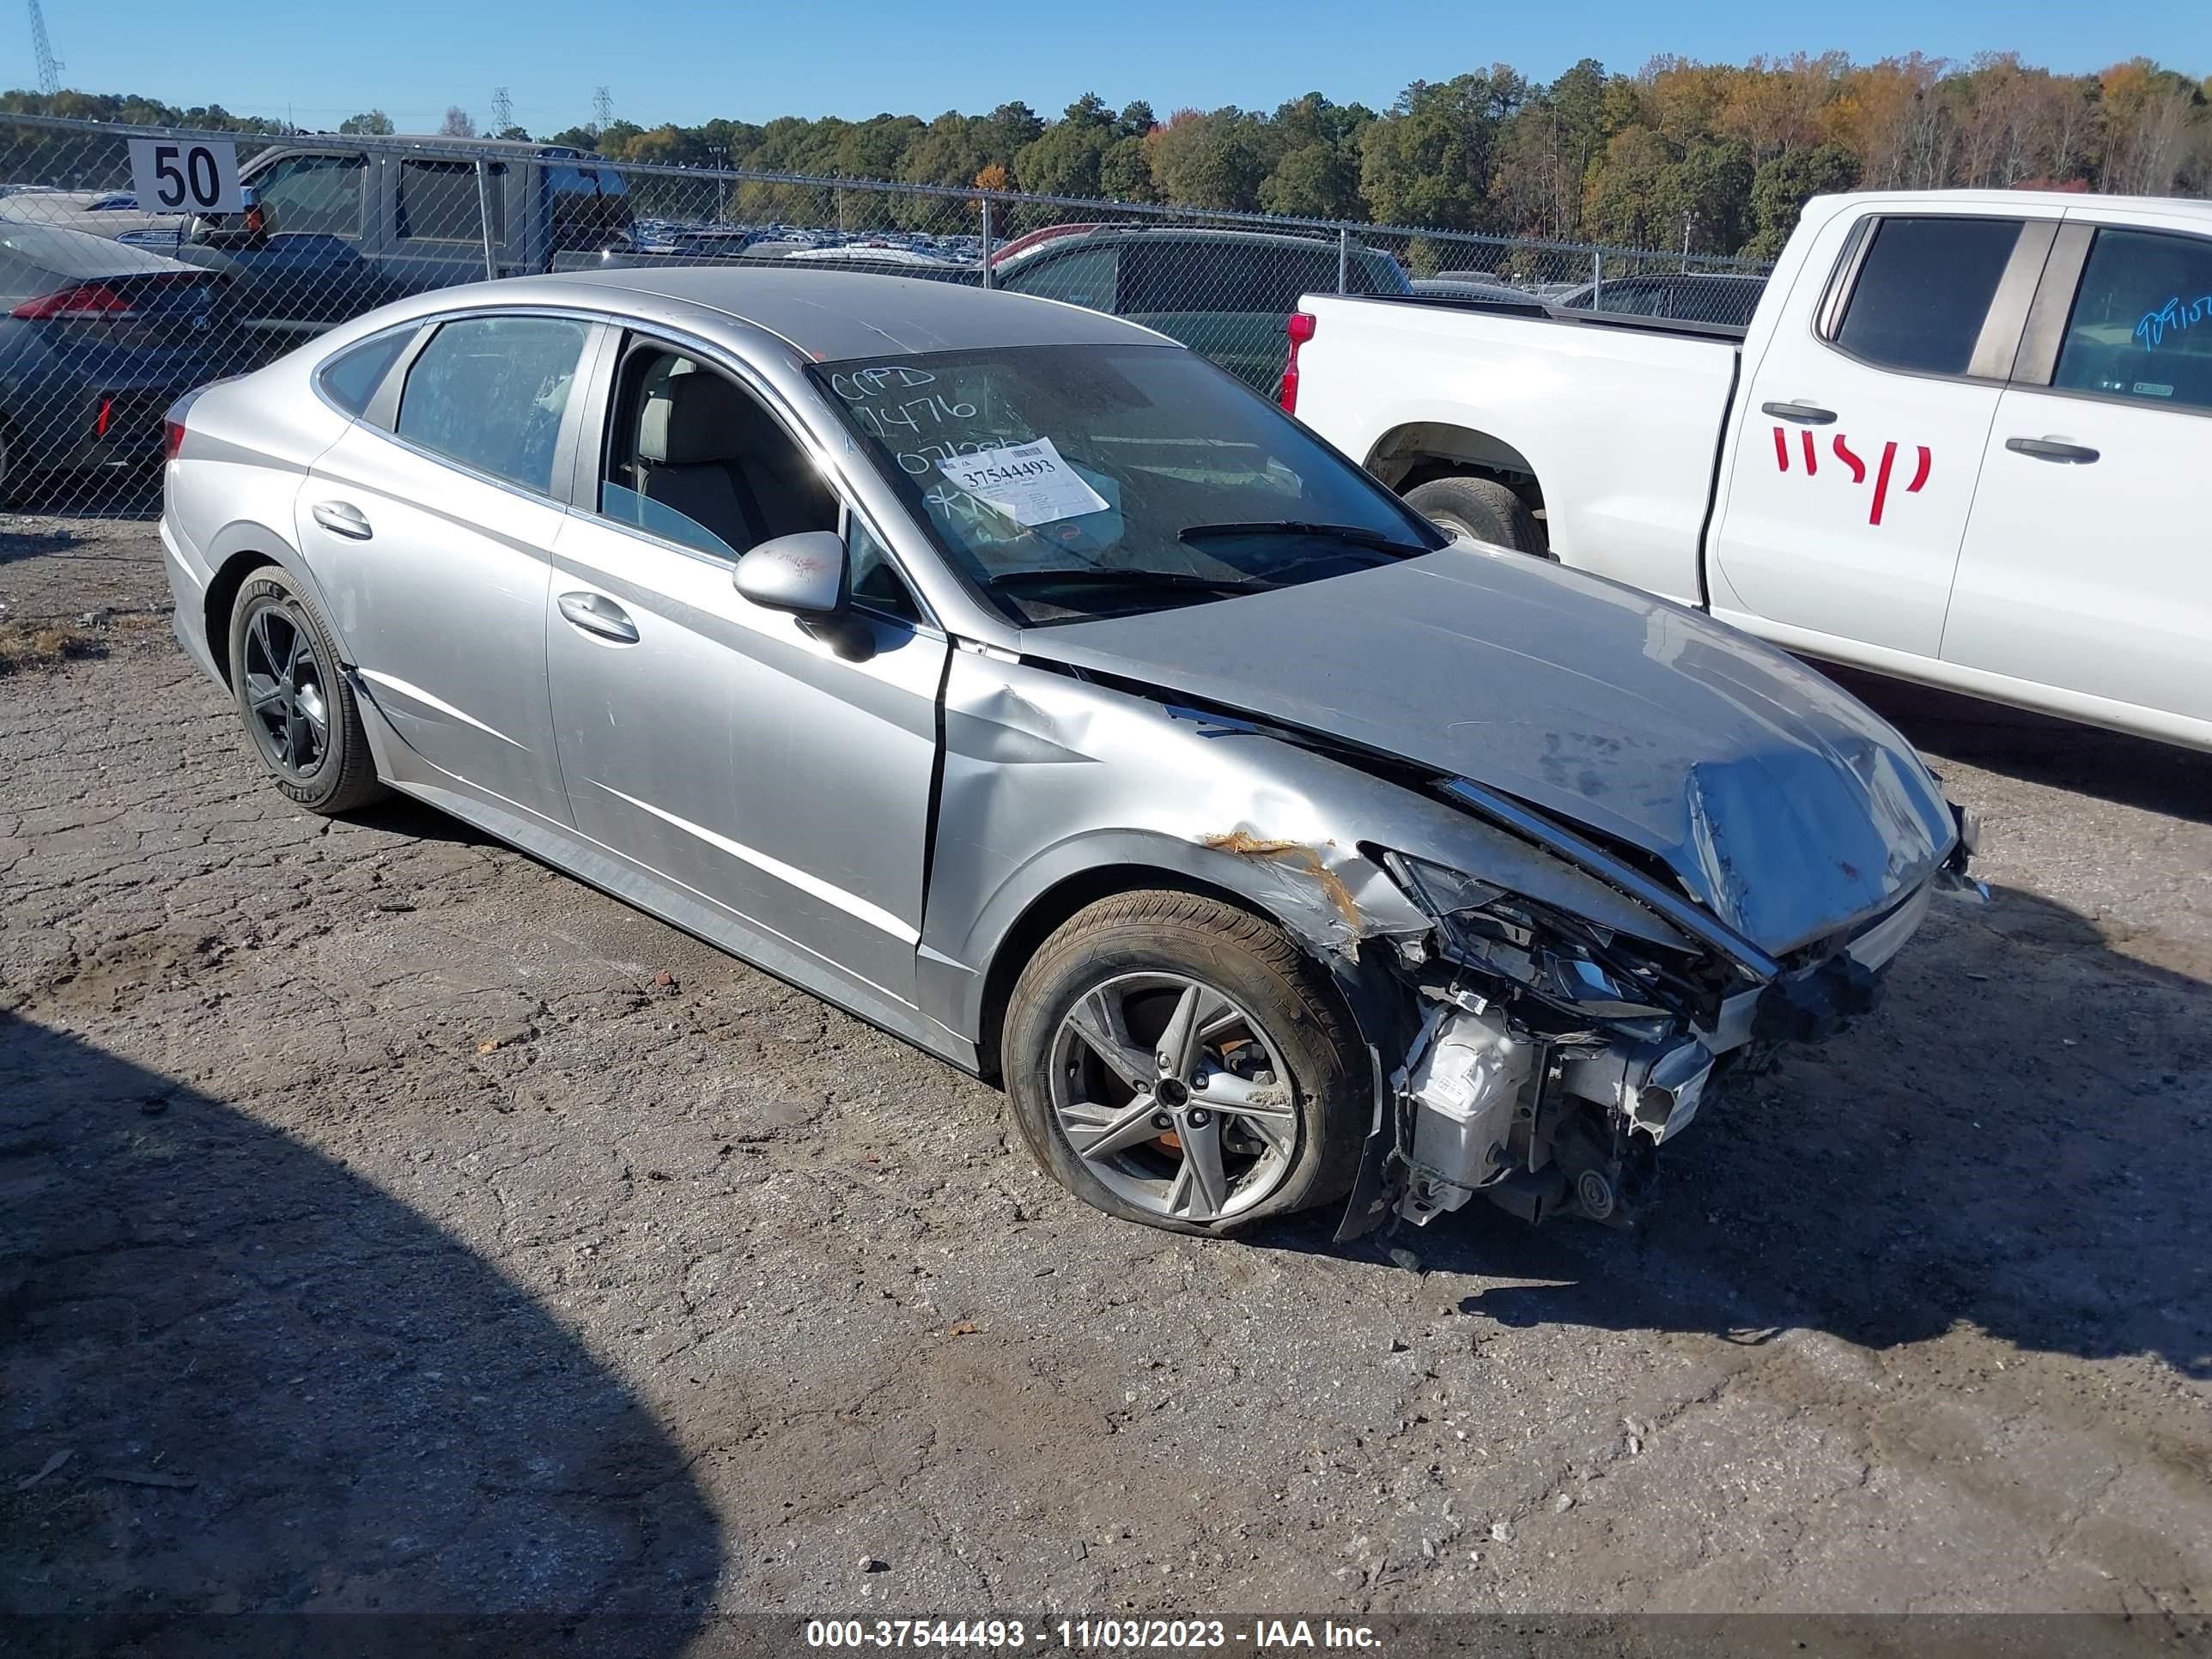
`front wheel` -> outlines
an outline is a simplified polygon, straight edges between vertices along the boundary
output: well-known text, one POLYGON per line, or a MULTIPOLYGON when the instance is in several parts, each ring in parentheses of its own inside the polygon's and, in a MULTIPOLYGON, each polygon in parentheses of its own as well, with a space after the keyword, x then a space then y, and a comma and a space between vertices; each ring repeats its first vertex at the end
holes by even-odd
POLYGON ((1215 1234, 1342 1197, 1350 1189, 1372 1112, 1364 1049, 1327 976, 1272 923, 1209 896, 1151 890, 1108 897, 1077 914, 1047 941, 1022 972, 1008 1006, 1000 1056, 1016 1121, 1039 1166, 1105 1213, 1175 1231, 1215 1234))
POLYGON ((251 744, 282 792, 295 802, 318 813, 336 814, 368 804, 385 793, 377 777, 351 687, 343 675, 329 629, 307 598, 281 569, 271 568, 245 582, 238 595, 231 620, 228 657, 234 693, 251 744))

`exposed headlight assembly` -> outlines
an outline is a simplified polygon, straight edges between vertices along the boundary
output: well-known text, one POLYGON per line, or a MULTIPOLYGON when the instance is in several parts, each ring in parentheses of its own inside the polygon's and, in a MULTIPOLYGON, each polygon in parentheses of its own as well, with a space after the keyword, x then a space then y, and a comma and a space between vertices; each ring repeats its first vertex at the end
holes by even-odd
POLYGON ((1508 979, 1554 1006, 1583 1018, 1633 1020, 1668 1016, 1677 1012, 1656 988, 1662 973, 1656 964, 1640 964, 1611 931, 1594 924, 1552 915, 1512 894, 1460 871, 1396 852, 1384 852, 1383 864, 1403 892, 1437 923, 1440 945, 1454 961, 1508 979))

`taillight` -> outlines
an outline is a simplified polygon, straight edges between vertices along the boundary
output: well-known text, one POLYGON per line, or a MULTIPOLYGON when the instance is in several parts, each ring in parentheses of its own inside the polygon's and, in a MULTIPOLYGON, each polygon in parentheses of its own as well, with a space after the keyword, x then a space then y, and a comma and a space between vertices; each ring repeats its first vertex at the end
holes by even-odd
POLYGON ((185 424, 173 414, 164 419, 163 434, 163 459, 165 462, 175 460, 178 457, 185 434, 185 424))
POLYGON ((103 438, 108 434, 113 410, 113 398, 103 397, 100 403, 95 421, 95 435, 103 438))
POLYGON ((24 320, 65 320, 127 318, 135 314, 133 305, 106 286, 88 283, 27 300, 13 309, 9 315, 24 320))
POLYGON ((1314 337, 1317 320, 1314 315, 1302 312, 1292 313, 1286 321, 1286 332, 1290 342, 1289 355, 1279 388, 1279 403, 1286 412, 1296 413, 1299 383, 1299 348, 1314 337))

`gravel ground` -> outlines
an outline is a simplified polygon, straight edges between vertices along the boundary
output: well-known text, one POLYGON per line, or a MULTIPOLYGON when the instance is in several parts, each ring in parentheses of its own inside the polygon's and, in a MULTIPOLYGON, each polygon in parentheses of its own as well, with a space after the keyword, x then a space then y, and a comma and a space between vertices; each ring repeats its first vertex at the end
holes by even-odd
POLYGON ((1183 1240, 1104 1220, 1060 1193, 1022 1155, 997 1093, 660 924, 411 805, 336 823, 301 815, 256 775, 231 708, 154 624, 167 601, 150 525, 15 519, 0 541, 0 623, 65 623, 85 636, 72 656, 0 677, 0 1610, 1251 1610, 2100 1611, 2197 1620, 2212 1583, 2212 1305, 2202 1222, 2212 1145, 2212 759, 1868 683, 1987 823, 1987 908, 1942 907, 1894 970, 1883 1010, 1823 1049, 1796 1054, 1669 1150, 1665 1206, 1635 1235, 1569 1223, 1532 1231, 1488 1208, 1347 1249, 1303 1221, 1232 1243, 1183 1240))

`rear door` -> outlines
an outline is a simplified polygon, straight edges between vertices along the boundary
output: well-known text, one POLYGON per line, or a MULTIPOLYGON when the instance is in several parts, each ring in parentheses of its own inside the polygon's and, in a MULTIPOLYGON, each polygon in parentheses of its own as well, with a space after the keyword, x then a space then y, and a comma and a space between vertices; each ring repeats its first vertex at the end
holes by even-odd
POLYGON ((2013 385, 2002 394, 1960 566, 1942 652, 1947 662, 2096 701, 2069 705, 2089 716, 2203 741, 2212 720, 2212 565, 2207 551, 2205 458, 2212 453, 2212 240, 2197 222, 2150 210, 2072 209, 2037 297, 2013 385))
POLYGON ((411 750, 412 781, 471 790, 543 818, 567 822, 546 691, 544 617, 550 562, 574 454, 578 369, 599 325, 577 317, 507 311, 443 321, 411 348, 412 356, 383 382, 368 410, 313 467, 298 501, 298 535, 371 698, 411 750))
POLYGON ((486 278, 488 239, 495 264, 503 260, 507 231, 507 166, 495 162, 485 167, 481 192, 477 164, 466 160, 386 156, 381 165, 384 205, 379 219, 384 234, 379 260, 397 293, 413 294, 486 278))
POLYGON ((1799 285, 1826 280, 1826 291, 1791 294, 1789 312, 1755 364, 1747 364, 1723 513, 1711 544, 1711 601, 1716 616, 1875 649, 1851 654, 1878 662, 1884 653, 1935 659, 1985 444, 2056 222, 1996 212, 1885 215, 1839 216, 1818 232, 1799 285))

